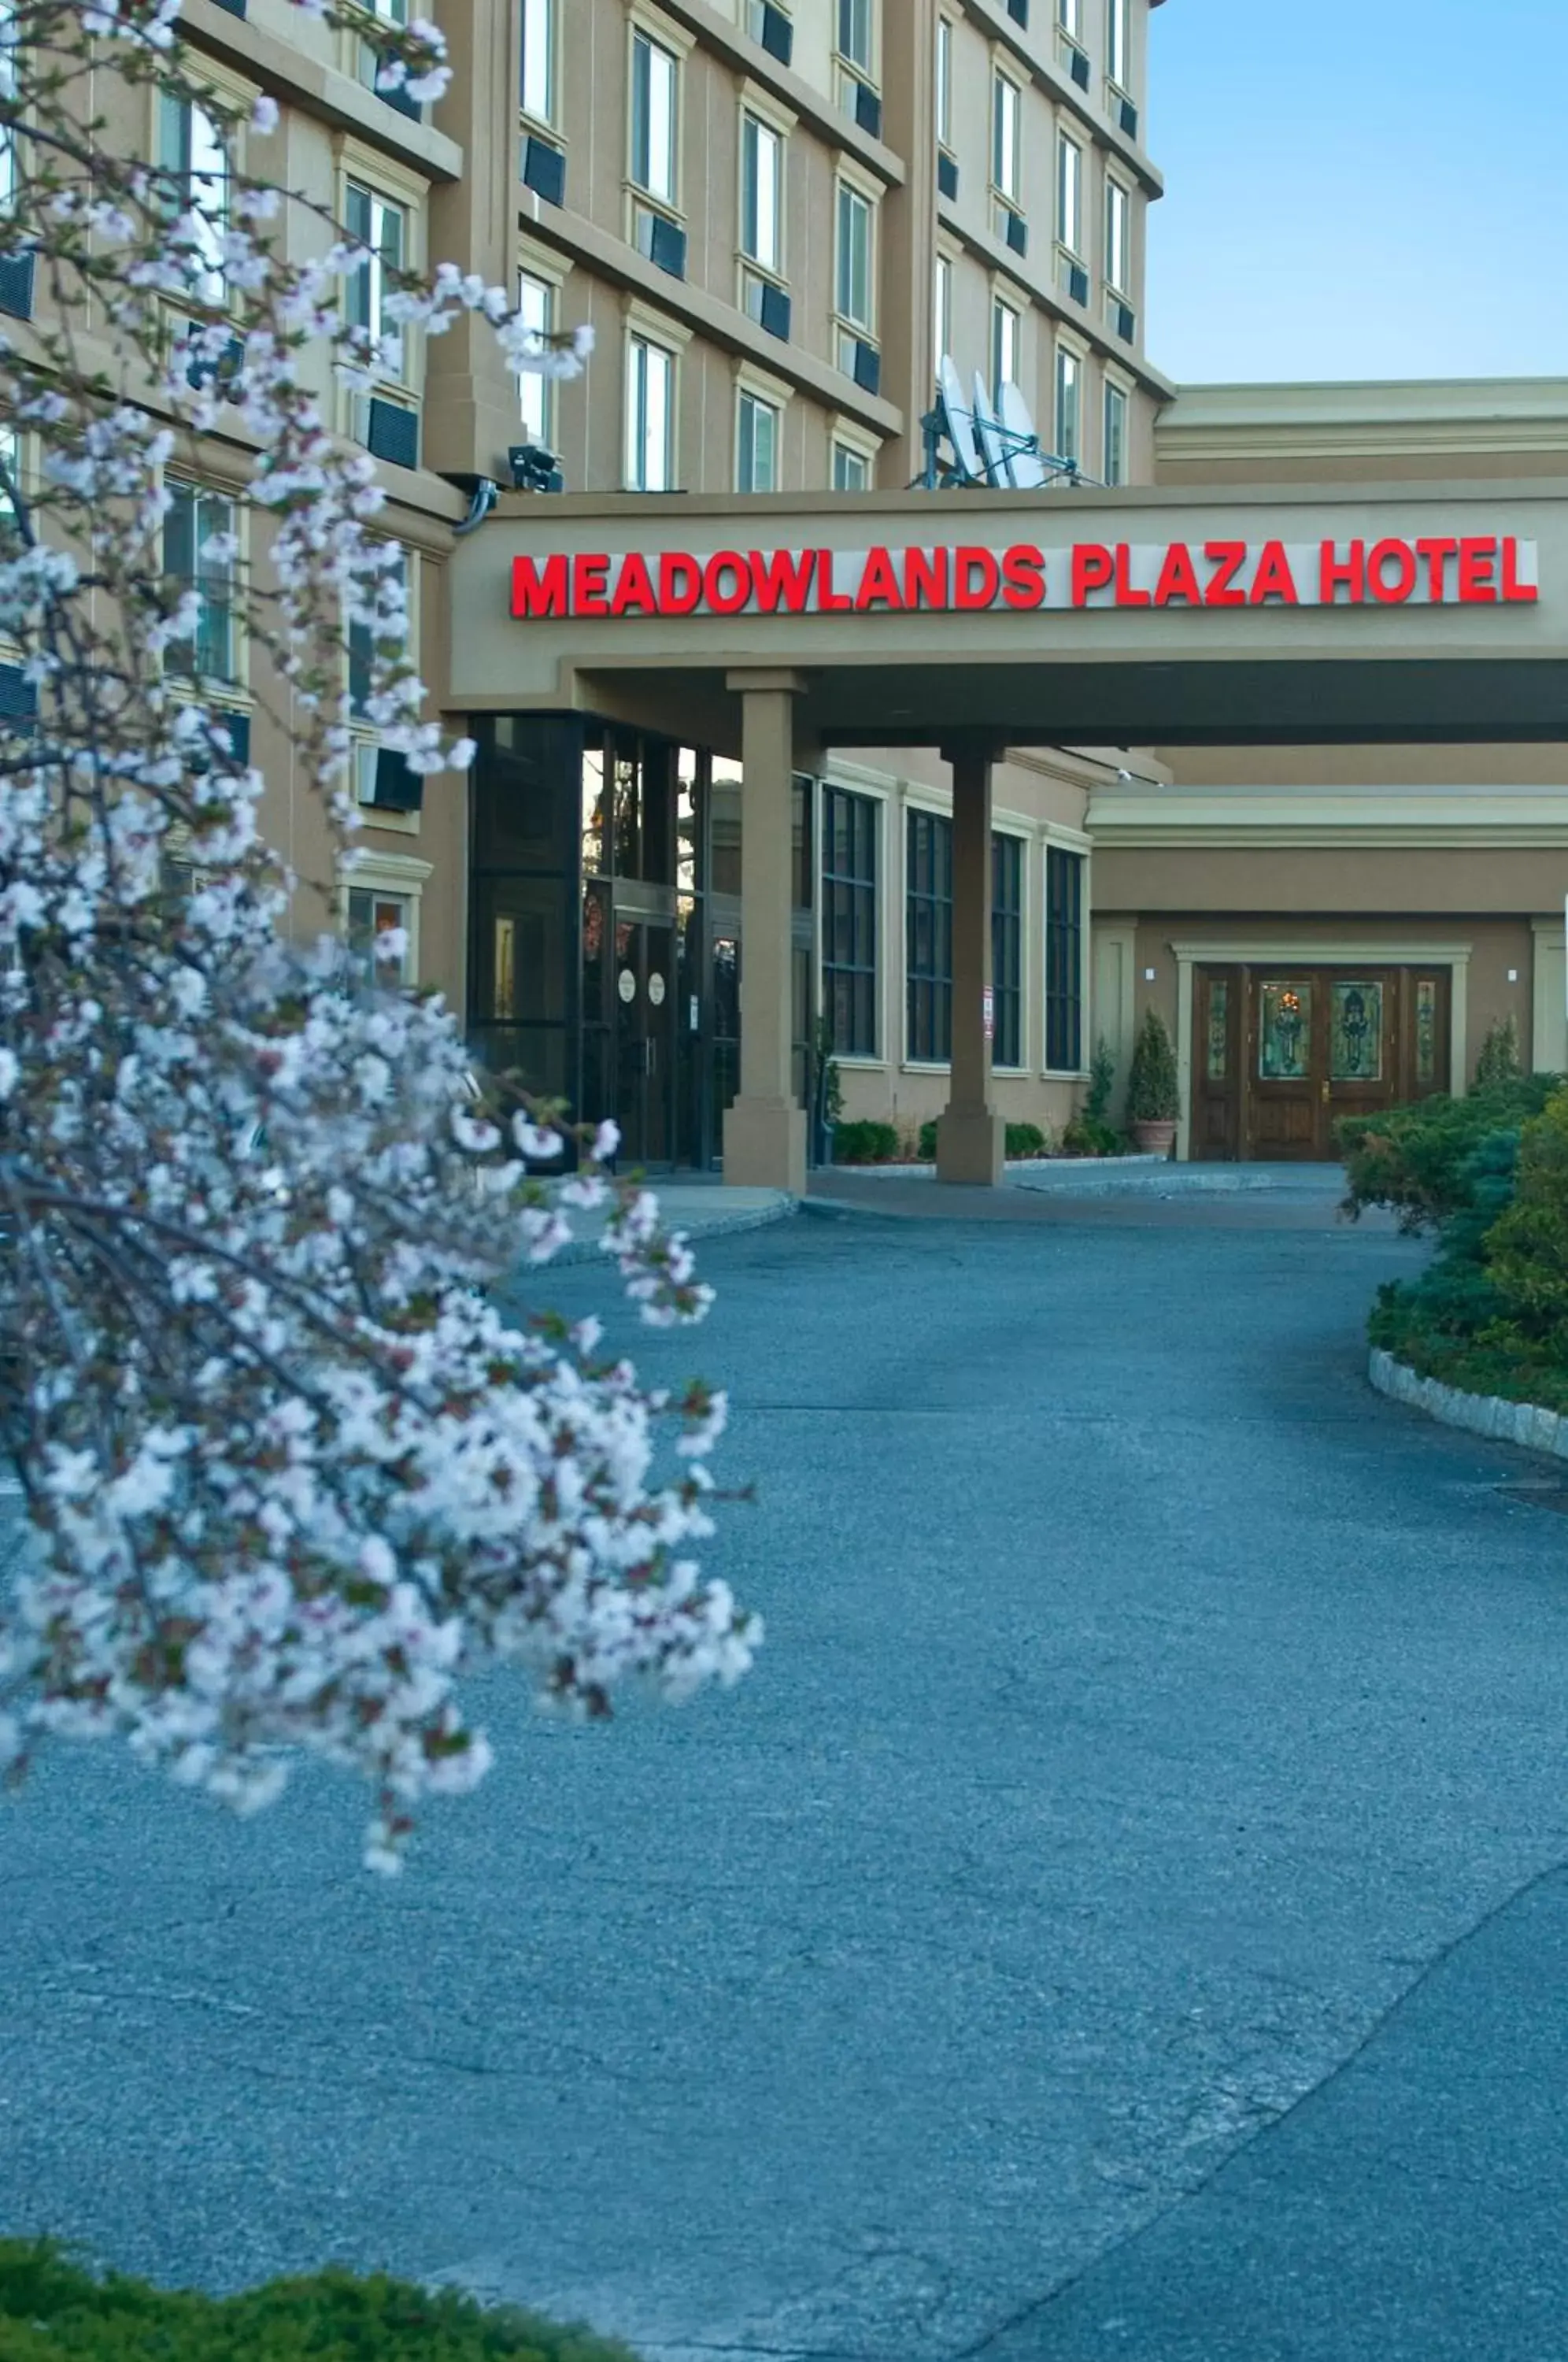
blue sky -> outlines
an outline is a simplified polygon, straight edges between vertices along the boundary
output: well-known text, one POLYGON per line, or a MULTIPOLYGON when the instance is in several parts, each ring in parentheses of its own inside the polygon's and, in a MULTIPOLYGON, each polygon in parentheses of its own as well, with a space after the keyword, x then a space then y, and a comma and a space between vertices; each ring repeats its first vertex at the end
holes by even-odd
POLYGON ((1168 193, 1151 213, 1147 348, 1154 364, 1179 381, 1568 373, 1568 0, 1170 0, 1154 15, 1148 139, 1168 193))

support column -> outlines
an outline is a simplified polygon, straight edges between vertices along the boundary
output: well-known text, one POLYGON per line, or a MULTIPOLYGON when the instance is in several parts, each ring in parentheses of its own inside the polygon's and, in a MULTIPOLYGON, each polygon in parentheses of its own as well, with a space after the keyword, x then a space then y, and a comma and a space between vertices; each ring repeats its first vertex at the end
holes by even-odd
POLYGON ((992 1043, 986 1020, 987 998, 993 982, 991 924, 992 884, 992 750, 985 744, 968 744, 944 751, 953 774, 953 996, 950 1099, 937 1130, 937 1179, 942 1182, 999 1187, 1004 1177, 1005 1126, 991 1106, 992 1043))
POLYGON ((792 673, 733 673, 727 685, 743 699, 741 895, 741 1088, 723 1122, 723 1180, 726 1185, 771 1187, 802 1197, 806 1187, 806 1115, 795 1099, 792 1071, 792 786, 794 767, 794 701, 801 683, 792 673))

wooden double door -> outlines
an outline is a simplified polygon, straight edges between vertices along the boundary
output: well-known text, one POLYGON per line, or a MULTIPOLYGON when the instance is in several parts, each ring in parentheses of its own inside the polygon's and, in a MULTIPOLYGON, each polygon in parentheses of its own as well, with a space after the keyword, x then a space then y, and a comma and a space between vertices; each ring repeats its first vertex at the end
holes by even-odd
POLYGON ((1198 1160, 1331 1161, 1337 1155, 1334 1126, 1341 1118, 1401 1104, 1449 1087, 1451 974, 1447 969, 1397 966, 1209 966, 1196 972, 1191 1155, 1198 1160))

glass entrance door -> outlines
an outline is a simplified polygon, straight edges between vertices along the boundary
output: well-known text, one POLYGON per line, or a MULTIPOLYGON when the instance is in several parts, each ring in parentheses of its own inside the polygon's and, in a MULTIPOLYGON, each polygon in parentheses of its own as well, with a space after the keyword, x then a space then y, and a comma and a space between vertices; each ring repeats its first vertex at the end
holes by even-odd
POLYGON ((616 1120, 621 1132, 621 1161, 625 1167, 667 1165, 673 1161, 675 1131, 677 970, 674 924, 618 914, 615 922, 616 1120))

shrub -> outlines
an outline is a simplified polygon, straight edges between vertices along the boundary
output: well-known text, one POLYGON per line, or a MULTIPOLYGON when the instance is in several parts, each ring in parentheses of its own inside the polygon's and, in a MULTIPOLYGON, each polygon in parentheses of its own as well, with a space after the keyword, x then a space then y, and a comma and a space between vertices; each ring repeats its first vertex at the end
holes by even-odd
POLYGON ((1082 1113, 1090 1123, 1109 1127, 1109 1107, 1115 1076, 1115 1061, 1108 1043, 1102 1035, 1097 1041, 1090 1068, 1090 1082, 1087 1092, 1082 1113))
POLYGON ((1029 1122, 1007 1124, 1005 1135, 1005 1153, 1008 1159, 1021 1160, 1042 1157, 1048 1153, 1049 1144, 1046 1135, 1038 1126, 1029 1122))
POLYGON ((1086 1108, 1084 1112, 1071 1120, 1064 1131, 1061 1146, 1063 1154, 1080 1157, 1117 1156, 1125 1153, 1127 1145, 1124 1136, 1113 1126, 1102 1119, 1091 1115, 1086 1108))
POLYGON ((937 1120, 933 1119, 922 1122, 920 1128, 917 1145, 919 1161, 928 1163, 934 1161, 937 1148, 937 1120))
POLYGON ((1147 1009, 1135 1042, 1130 1070, 1128 1114, 1130 1122, 1175 1122, 1180 1111, 1176 1055, 1166 1027, 1155 1008, 1147 1009))
POLYGON ((1462 1099, 1437 1094, 1412 1105, 1378 1114, 1342 1119, 1335 1130, 1347 1171, 1348 1189, 1342 1210, 1353 1220, 1368 1206, 1382 1206, 1398 1212, 1403 1231, 1413 1233, 1437 1226, 1473 1204, 1472 1158, 1492 1134, 1518 1134, 1524 1122, 1540 1112, 1558 1084, 1558 1077, 1522 1075, 1462 1099))
POLYGON ((862 1120, 837 1122, 834 1129, 834 1162, 843 1164, 896 1162, 900 1152, 899 1135, 895 1128, 889 1121, 862 1120))
POLYGON ((1511 1014, 1505 1019, 1496 1021, 1487 1032, 1477 1062, 1474 1087, 1479 1091, 1488 1091, 1520 1076, 1523 1071, 1518 1020, 1511 1014))
POLYGON ((0 2241, 0 2355, 7 2362, 636 2362, 628 2347, 511 2309, 488 2310, 455 2291, 434 2293, 381 2274, 361 2277, 333 2268, 304 2278, 278 2279, 229 2298, 161 2290, 131 2276, 93 2274, 54 2242, 0 2241))
POLYGON ((1485 1245, 1490 1277, 1504 1308, 1503 1322, 1515 1335, 1568 1369, 1568 1087, 1556 1091, 1540 1115, 1526 1124, 1520 1136, 1513 1202, 1490 1227, 1485 1245))

